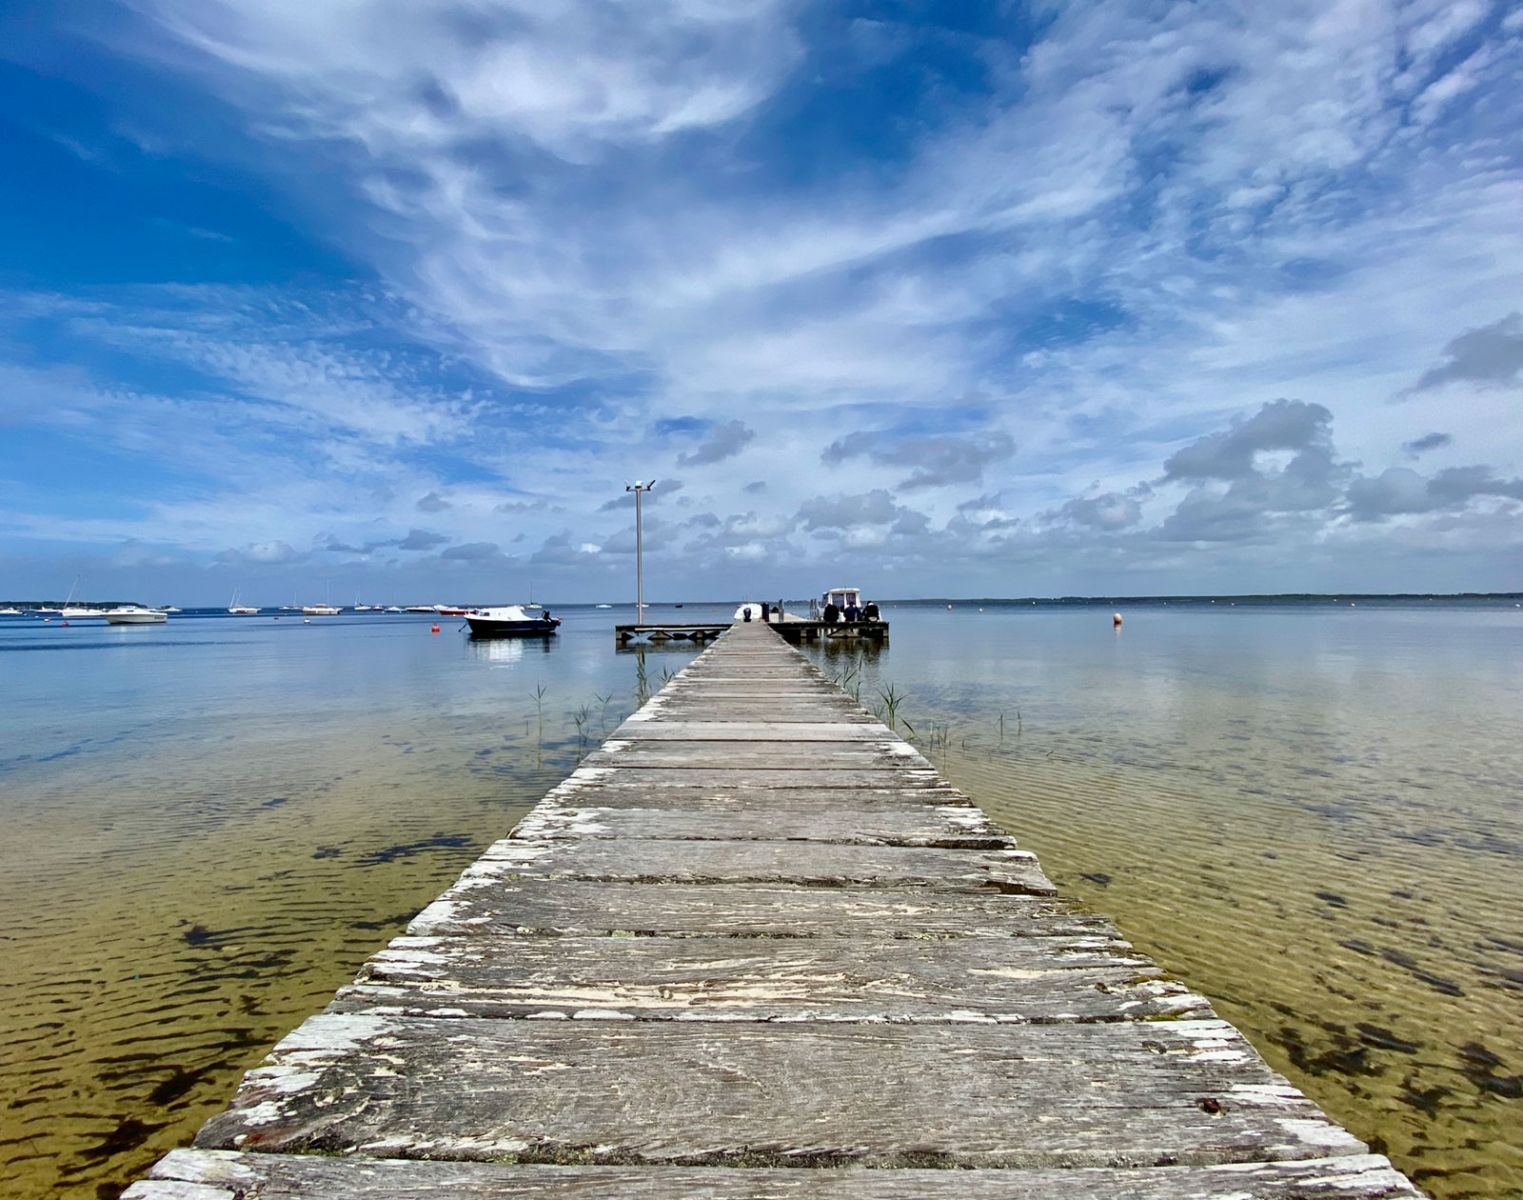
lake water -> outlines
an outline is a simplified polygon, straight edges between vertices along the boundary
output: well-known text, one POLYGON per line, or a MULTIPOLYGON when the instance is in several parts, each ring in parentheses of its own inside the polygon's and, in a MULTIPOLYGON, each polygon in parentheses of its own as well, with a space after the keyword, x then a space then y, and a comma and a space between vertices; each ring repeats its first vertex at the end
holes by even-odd
MULTIPOLYGON (((1124 629, 1112 631, 1108 606, 891 605, 892 641, 884 650, 810 649, 827 672, 897 721, 947 775, 1036 852, 1062 889, 1114 918, 1137 944, 1215 1001, 1280 1070, 1442 1200, 1523 1192, 1523 1048, 1523 621, 1513 603, 1150 604, 1127 608, 1124 629)), ((629 611, 566 608, 562 633, 550 642, 471 643, 450 620, 358 614, 326 619, 176 615, 165 627, 112 628, 0 618, 0 899, 8 920, 0 938, 0 1195, 108 1197, 225 1103, 239 1075, 326 997, 693 652, 687 647, 616 653, 610 626, 629 611)), ((657 618, 708 619, 721 611, 691 604, 657 618)))

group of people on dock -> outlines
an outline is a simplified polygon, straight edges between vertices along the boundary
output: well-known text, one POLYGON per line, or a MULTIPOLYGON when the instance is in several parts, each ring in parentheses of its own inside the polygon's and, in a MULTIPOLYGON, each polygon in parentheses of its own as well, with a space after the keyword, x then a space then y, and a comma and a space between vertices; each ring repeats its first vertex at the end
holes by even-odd
POLYGON ((859 608, 855 601, 851 600, 842 609, 832 602, 825 604, 822 614, 823 621, 828 624, 844 623, 851 624, 876 622, 881 618, 876 602, 868 601, 859 608))

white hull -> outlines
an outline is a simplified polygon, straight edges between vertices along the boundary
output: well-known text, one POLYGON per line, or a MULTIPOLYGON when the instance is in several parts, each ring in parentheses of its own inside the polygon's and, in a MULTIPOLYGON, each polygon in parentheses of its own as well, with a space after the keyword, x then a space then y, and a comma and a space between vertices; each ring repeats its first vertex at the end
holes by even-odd
POLYGON ((101 614, 110 625, 136 625, 161 624, 167 622, 167 615, 161 611, 141 609, 123 609, 119 610, 109 610, 101 614))
POLYGON ((328 605, 313 605, 311 606, 304 606, 301 611, 308 616, 332 616, 339 615, 341 610, 336 607, 328 605))

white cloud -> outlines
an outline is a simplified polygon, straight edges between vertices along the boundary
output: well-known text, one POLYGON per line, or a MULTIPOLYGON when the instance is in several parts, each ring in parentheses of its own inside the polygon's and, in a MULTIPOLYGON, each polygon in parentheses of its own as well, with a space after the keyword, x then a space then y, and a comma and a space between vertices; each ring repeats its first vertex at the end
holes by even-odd
MULTIPOLYGON (((704 548, 729 556, 797 553, 790 516, 911 484, 924 489, 881 522, 836 521, 861 546, 910 557, 938 533, 979 563, 1088 535, 1120 544, 1177 517, 1175 530, 1251 528, 1293 559, 1337 523, 1324 499, 1346 461, 1371 480, 1403 461, 1403 444, 1442 428, 1462 447, 1490 437, 1498 479, 1517 473, 1517 415, 1501 391, 1389 400, 1516 303, 1516 153, 1496 100, 1516 74, 1516 34, 1494 35, 1484 5, 1340 0, 1251 7, 1062 5, 1029 50, 989 40, 976 48, 987 91, 965 105, 939 98, 891 153, 809 169, 812 147, 778 142, 777 122, 837 64, 808 43, 798 8, 780 3, 661 2, 634 11, 569 1, 414 5, 152 0, 147 22, 101 35, 243 114, 224 152, 287 198, 288 211, 382 283, 292 298, 211 288, 54 302, 50 317, 83 343, 196 374, 196 394, 116 384, 105 367, 12 370, 61 388, 62 402, 26 420, 167 458, 219 463, 226 484, 178 483, 148 506, 160 529, 198 551, 331 535, 356 546, 406 537, 420 496, 451 504, 452 539, 463 546, 542 540, 546 505, 567 532, 538 551, 542 565, 588 566, 627 518, 598 510, 636 471, 661 474, 683 456, 701 466, 683 497, 720 524, 690 533, 694 571, 704 548), (1287 395, 1335 420, 1341 454, 1209 479, 1153 496, 1136 490, 1180 450, 1287 395), (713 434, 708 449, 650 428, 657 415, 690 412, 713 434), (821 448, 886 430, 896 438, 821 464, 821 448), (743 445, 745 475, 724 466, 743 445)), ((879 69, 912 52, 915 37, 887 28, 852 33, 879 69)), ((101 517, 58 537, 128 534, 135 521, 101 517)), ((40 517, 25 526, 39 536, 64 524, 40 517)), ((1463 465, 1437 446, 1433 470, 1463 465)))

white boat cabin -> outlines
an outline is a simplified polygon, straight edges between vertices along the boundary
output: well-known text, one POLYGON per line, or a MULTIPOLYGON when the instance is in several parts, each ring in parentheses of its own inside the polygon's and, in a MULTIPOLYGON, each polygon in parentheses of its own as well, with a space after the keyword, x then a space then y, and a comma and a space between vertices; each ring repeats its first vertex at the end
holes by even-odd
POLYGON ((852 587, 840 587, 825 590, 819 604, 822 610, 828 605, 833 604, 842 612, 850 605, 855 605, 859 610, 862 606, 860 589, 852 587))

